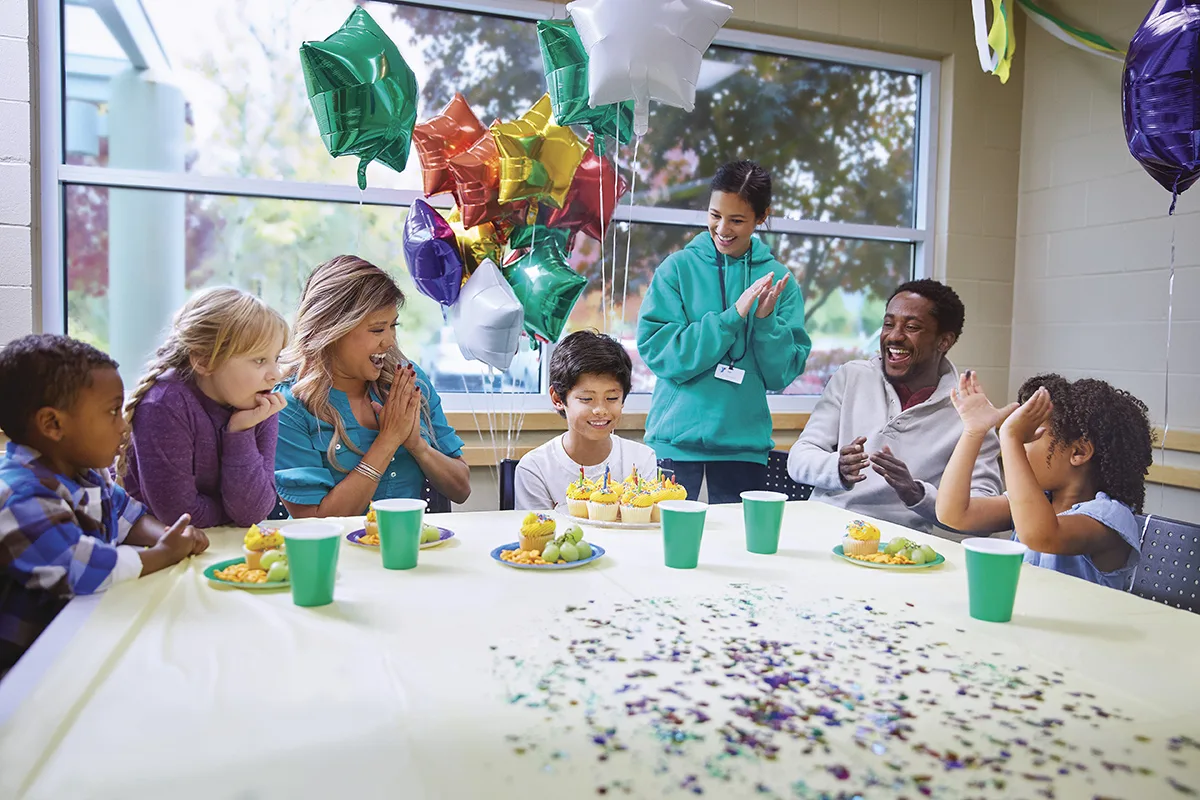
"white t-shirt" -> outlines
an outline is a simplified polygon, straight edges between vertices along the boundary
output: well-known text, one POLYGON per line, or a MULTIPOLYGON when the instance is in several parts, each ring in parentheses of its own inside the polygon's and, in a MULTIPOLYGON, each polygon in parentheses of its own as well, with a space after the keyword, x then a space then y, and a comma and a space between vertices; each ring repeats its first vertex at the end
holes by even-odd
MULTIPOLYGON (((549 511, 566 502, 566 492, 570 484, 579 478, 581 466, 569 457, 564 447, 562 434, 525 455, 518 464, 515 477, 515 507, 520 510, 549 511)), ((600 464, 584 468, 587 478, 594 480, 602 477, 607 466, 610 471, 610 481, 618 483, 624 480, 636 465, 640 475, 653 480, 657 475, 657 459, 654 451, 645 444, 624 439, 614 434, 611 438, 612 449, 608 458, 600 464)))

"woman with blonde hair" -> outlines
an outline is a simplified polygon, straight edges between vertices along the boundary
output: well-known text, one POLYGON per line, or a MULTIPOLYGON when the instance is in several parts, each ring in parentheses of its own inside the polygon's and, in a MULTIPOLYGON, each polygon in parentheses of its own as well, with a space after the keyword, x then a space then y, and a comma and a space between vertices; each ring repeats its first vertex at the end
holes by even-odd
POLYGON ((296 317, 293 342, 285 355, 288 376, 279 389, 289 404, 281 416, 275 478, 279 495, 293 517, 362 515, 373 499, 420 497, 426 478, 443 496, 462 504, 470 494, 469 468, 461 456, 462 442, 441 411, 441 401, 424 372, 397 349, 395 327, 406 298, 392 278, 381 269, 356 256, 339 256, 317 267, 307 281, 296 317))
POLYGON ((287 341, 288 327, 284 318, 260 299, 236 288, 220 287, 197 292, 175 316, 169 333, 126 403, 125 418, 130 432, 118 458, 118 471, 130 495, 145 504, 159 519, 176 519, 187 513, 195 526, 248 525, 264 520, 277 504, 273 478, 279 412, 287 402, 272 389, 282 376, 278 358, 287 341))

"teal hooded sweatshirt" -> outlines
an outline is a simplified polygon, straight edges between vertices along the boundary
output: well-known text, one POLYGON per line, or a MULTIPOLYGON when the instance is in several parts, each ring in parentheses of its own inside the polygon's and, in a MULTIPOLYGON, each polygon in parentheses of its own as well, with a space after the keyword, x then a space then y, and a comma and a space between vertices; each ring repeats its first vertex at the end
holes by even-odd
POLYGON ((742 320, 734 304, 748 286, 771 271, 778 281, 787 271, 758 237, 752 237, 750 249, 738 260, 719 254, 708 231, 696 235, 683 250, 671 254, 657 269, 641 306, 636 342, 641 358, 658 378, 647 419, 645 441, 659 457, 685 461, 743 461, 765 464, 773 446, 772 425, 766 390, 782 390, 802 373, 812 344, 805 328, 804 299, 794 280, 788 281, 772 314, 760 319, 752 312, 742 320), (745 371, 744 381, 739 385, 715 378, 717 364, 730 364, 745 371), (724 265, 726 307, 722 306, 719 266, 724 265))

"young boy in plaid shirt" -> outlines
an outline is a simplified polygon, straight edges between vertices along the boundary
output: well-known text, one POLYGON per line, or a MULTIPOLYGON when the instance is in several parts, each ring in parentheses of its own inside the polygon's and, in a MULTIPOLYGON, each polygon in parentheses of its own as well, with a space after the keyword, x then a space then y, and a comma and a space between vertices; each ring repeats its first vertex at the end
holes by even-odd
POLYGON ((207 548, 204 532, 192 528, 186 515, 167 528, 113 482, 109 472, 125 432, 123 385, 114 360, 91 346, 63 336, 44 334, 17 339, 0 350, 0 428, 10 440, 0 463, 0 676, 6 672, 72 597, 104 591, 116 583, 161 570, 207 548))

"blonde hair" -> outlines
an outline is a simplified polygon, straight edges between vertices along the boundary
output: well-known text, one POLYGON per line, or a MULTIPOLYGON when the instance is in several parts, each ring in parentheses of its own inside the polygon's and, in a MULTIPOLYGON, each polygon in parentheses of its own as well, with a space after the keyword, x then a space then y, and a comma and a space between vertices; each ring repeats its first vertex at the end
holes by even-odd
POLYGON ((123 479, 128 467, 127 454, 132 435, 132 422, 138 405, 149 390, 171 369, 184 381, 193 378, 194 365, 198 364, 209 370, 214 370, 230 359, 260 350, 280 338, 287 344, 288 326, 284 317, 256 296, 232 287, 215 287, 196 292, 175 315, 167 338, 156 352, 126 403, 124 414, 127 428, 117 461, 117 475, 123 479))
MULTIPOLYGON (((342 417, 328 399, 333 385, 333 348, 338 341, 357 327, 368 315, 386 308, 401 309, 405 303, 405 296, 392 277, 382 269, 357 256, 342 255, 325 262, 314 269, 306 283, 295 320, 293 341, 285 356, 287 379, 293 380, 292 393, 314 417, 333 428, 333 435, 327 449, 327 457, 333 468, 341 472, 349 472, 337 461, 336 452, 340 443, 359 456, 364 455, 347 436, 342 417)), ((386 352, 380 378, 367 384, 368 391, 384 402, 394 381, 397 366, 405 357, 396 345, 386 352)), ((427 430, 433 430, 429 406, 430 388, 419 381, 421 392, 421 421, 427 430)))

